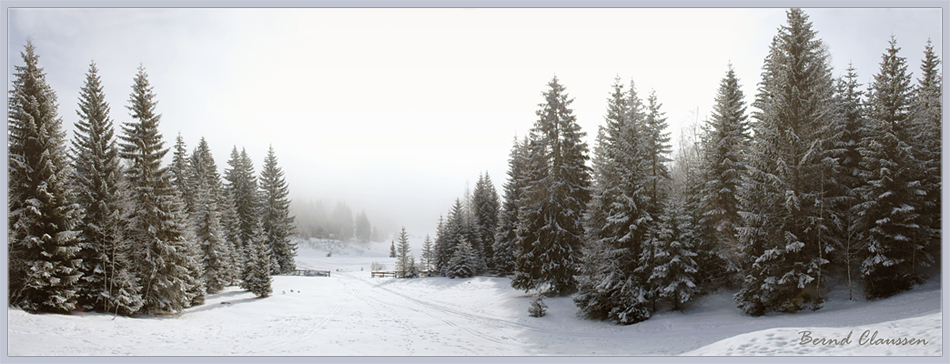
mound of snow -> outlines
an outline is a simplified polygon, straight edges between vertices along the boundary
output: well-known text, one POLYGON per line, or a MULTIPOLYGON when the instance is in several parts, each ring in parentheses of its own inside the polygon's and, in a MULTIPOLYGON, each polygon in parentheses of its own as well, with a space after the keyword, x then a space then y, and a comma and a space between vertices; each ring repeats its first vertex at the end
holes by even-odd
POLYGON ((853 327, 802 327, 766 329, 725 339, 699 349, 680 354, 684 356, 759 356, 763 355, 778 356, 942 356, 942 325, 941 312, 918 317, 853 327))

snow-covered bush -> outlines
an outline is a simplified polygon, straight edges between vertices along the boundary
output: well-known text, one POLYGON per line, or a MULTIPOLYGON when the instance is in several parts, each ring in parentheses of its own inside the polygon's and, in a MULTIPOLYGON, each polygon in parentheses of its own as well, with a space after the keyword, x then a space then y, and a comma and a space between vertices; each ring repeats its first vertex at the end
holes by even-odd
POLYGON ((534 295, 528 310, 530 316, 535 317, 542 317, 546 315, 547 305, 543 301, 543 295, 539 292, 534 295))

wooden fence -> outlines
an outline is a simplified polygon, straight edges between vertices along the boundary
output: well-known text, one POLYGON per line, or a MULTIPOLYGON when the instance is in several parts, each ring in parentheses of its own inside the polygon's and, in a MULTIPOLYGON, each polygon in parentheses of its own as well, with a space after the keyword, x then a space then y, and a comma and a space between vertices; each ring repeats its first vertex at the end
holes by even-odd
POLYGON ((330 277, 332 271, 326 270, 296 270, 288 275, 297 276, 321 276, 330 277))

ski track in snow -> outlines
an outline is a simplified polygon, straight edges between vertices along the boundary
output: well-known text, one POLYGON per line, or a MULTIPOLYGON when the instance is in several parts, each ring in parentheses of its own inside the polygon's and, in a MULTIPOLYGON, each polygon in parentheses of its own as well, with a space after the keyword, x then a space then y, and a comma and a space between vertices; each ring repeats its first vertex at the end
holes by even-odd
POLYGON ((700 297, 683 312, 659 312, 647 321, 627 326, 583 319, 570 297, 547 298, 548 316, 533 319, 526 314, 531 295, 512 289, 507 278, 477 277, 469 279, 427 278, 415 279, 371 278, 368 269, 372 261, 392 266, 394 259, 388 257, 389 243, 378 243, 354 257, 339 252, 328 258, 324 252, 301 245, 298 251, 298 268, 332 270, 332 277, 274 276, 272 297, 260 299, 235 287, 207 297, 206 304, 188 309, 178 317, 115 317, 111 314, 79 313, 72 315, 28 314, 18 309, 8 309, 8 351, 11 356, 457 356, 514 356, 537 355, 598 356, 675 355, 941 355, 943 331, 940 303, 940 285, 936 279, 907 293, 877 301, 849 301, 838 292, 819 311, 749 317, 736 309, 731 292, 720 292, 700 297), (878 330, 885 337, 913 337, 929 340, 928 347, 802 346, 798 342, 802 330, 810 330, 820 337, 836 338, 854 330, 855 340, 863 330, 878 330))

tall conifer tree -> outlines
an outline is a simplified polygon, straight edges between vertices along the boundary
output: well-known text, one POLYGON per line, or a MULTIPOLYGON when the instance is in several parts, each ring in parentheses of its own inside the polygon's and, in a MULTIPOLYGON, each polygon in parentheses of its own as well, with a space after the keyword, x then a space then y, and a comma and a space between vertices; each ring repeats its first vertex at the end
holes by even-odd
POLYGON ((839 183, 837 189, 832 192, 836 199, 832 205, 840 212, 836 215, 840 218, 841 232, 840 250, 838 262, 845 270, 845 275, 848 282, 849 298, 853 299, 853 285, 856 265, 865 253, 866 241, 863 237, 865 230, 854 208, 860 201, 859 188, 863 183, 860 148, 867 122, 865 117, 863 94, 857 81, 858 76, 853 66, 849 65, 846 75, 837 81, 835 91, 835 104, 837 121, 835 131, 835 144, 832 155, 838 159, 838 169, 836 173, 839 183))
POLYGON ((277 264, 275 273, 292 273, 296 268, 294 257, 296 253, 297 245, 290 240, 294 227, 293 223, 294 217, 289 215, 290 200, 288 199, 289 189, 284 177, 284 173, 277 164, 277 158, 271 146, 262 168, 260 181, 261 187, 261 217, 264 231, 271 254, 277 264))
POLYGON ((398 238, 398 244, 396 248, 396 276, 404 278, 412 278, 415 267, 411 263, 411 257, 408 234, 403 226, 398 238))
POLYGON ((515 265, 515 259, 517 248, 517 235, 518 217, 520 209, 518 202, 522 197, 523 191, 524 160, 527 146, 527 139, 520 141, 515 137, 509 159, 508 179, 504 187, 504 198, 498 218, 498 225, 496 229, 493 247, 493 262, 496 270, 503 273, 513 272, 515 265))
POLYGON ((217 167, 205 138, 201 138, 199 144, 191 155, 189 166, 191 174, 189 178, 189 184, 193 190, 194 196, 191 216, 195 231, 196 241, 201 251, 201 260, 204 271, 203 277, 208 293, 216 293, 233 282, 233 263, 232 245, 226 238, 224 228, 221 221, 221 216, 225 211, 223 205, 223 189, 217 167))
POLYGON ((652 166, 645 147, 649 136, 644 125, 645 114, 643 105, 632 82, 630 91, 625 92, 618 77, 609 100, 605 123, 599 130, 595 152, 592 195, 585 219, 586 243, 578 281, 578 294, 574 298, 575 303, 585 315, 591 318, 612 320, 622 324, 631 324, 648 319, 653 311, 650 304, 651 292, 648 281, 653 269, 644 260, 650 252, 645 245, 652 243, 650 233, 656 230, 656 221, 645 208, 649 203, 648 188, 651 184, 648 179, 652 166))
POLYGON ((25 65, 16 66, 8 106, 8 131, 9 235, 8 239, 9 269, 9 303, 31 312, 43 311, 65 313, 75 308, 77 301, 77 284, 81 276, 80 241, 80 231, 76 230, 80 211, 79 207, 71 201, 67 187, 69 172, 64 133, 61 128, 62 121, 57 113, 56 94, 46 82, 46 74, 38 64, 38 56, 32 43, 28 41, 22 56, 25 65))
POLYGON ((473 192, 474 224, 474 233, 481 242, 482 250, 481 254, 486 263, 486 268, 493 271, 495 270, 494 255, 495 231, 497 230, 498 222, 499 206, 498 195, 488 174, 480 175, 473 192))
POLYGON ((81 252, 83 276, 79 292, 79 305, 85 310, 113 311, 126 315, 134 314, 141 306, 140 286, 130 271, 129 246, 125 239, 127 212, 125 205, 126 191, 114 131, 113 122, 109 115, 110 109, 105 97, 95 63, 91 63, 80 96, 76 136, 72 144, 74 163, 72 180, 76 193, 76 202, 84 209, 84 215, 80 223, 84 243, 81 252))
POLYGON ((156 103, 155 96, 149 83, 144 68, 140 66, 134 80, 128 108, 134 121, 123 125, 121 156, 128 161, 130 166, 126 173, 130 186, 132 210, 129 221, 131 225, 129 238, 133 245, 133 260, 137 276, 142 286, 143 310, 148 313, 165 313, 178 312, 201 298, 196 274, 200 267, 192 254, 197 253, 188 237, 184 206, 172 182, 173 175, 168 168, 162 166, 162 159, 168 151, 158 130, 160 115, 155 113, 156 103))
POLYGON ((821 301, 821 270, 834 246, 828 242, 828 220, 824 190, 831 175, 826 164, 827 133, 833 123, 832 82, 827 56, 806 14, 798 8, 787 11, 787 24, 782 26, 775 37, 765 62, 762 80, 756 97, 753 128, 755 136, 751 149, 748 178, 744 181, 741 199, 743 222, 738 229, 740 241, 749 262, 742 288, 735 298, 746 314, 761 315, 768 311, 794 312, 806 306, 817 308, 821 301))
POLYGON ((185 208, 188 213, 193 213, 195 209, 195 203, 196 195, 195 188, 191 177, 194 173, 191 169, 193 165, 190 164, 186 146, 180 132, 176 138, 173 154, 172 163, 169 167, 172 177, 172 182, 182 198, 185 208))
POLYGON ((252 252, 248 250, 248 244, 255 236, 255 229, 260 219, 259 212, 258 190, 257 181, 252 163, 245 150, 240 152, 234 147, 227 163, 229 167, 225 171, 225 179, 228 183, 226 189, 233 208, 233 221, 228 221, 232 237, 237 249, 242 255, 238 260, 248 261, 252 252))
POLYGON ((883 56, 880 72, 875 75, 869 95, 868 119, 868 129, 860 147, 864 184, 858 189, 863 200, 856 208, 864 224, 863 229, 866 233, 868 254, 861 267, 865 282, 865 293, 868 298, 878 298, 887 297, 909 289, 922 278, 916 267, 930 260, 923 248, 933 232, 922 214, 928 191, 923 187, 926 176, 912 135, 913 121, 911 114, 912 89, 905 58, 899 56, 896 41, 892 36, 889 47, 883 56))
POLYGON ((716 96, 712 117, 704 127, 706 136, 704 140, 702 165, 705 181, 698 193, 702 217, 698 228, 700 236, 700 254, 697 258, 701 267, 702 281, 729 281, 729 274, 738 274, 740 267, 736 228, 740 222, 738 192, 746 167, 745 156, 750 138, 744 97, 734 71, 730 63, 727 74, 722 80, 716 96))
POLYGON ((542 289, 552 294, 565 294, 575 290, 574 277, 581 253, 583 234, 583 215, 590 197, 589 185, 590 177, 586 142, 581 139, 586 135, 579 127, 570 105, 574 99, 569 99, 565 89, 555 77, 548 85, 550 89, 544 93, 545 102, 539 105, 538 118, 530 134, 531 139, 526 156, 527 172, 524 177, 524 194, 520 203, 518 235, 519 254, 512 286, 520 290, 542 289))
POLYGON ((941 167, 942 143, 942 77, 940 71, 940 61, 934 52, 932 44, 928 38, 920 68, 922 73, 915 90, 912 108, 914 121, 913 129, 915 144, 914 149, 919 151, 922 171, 925 175, 923 182, 924 189, 930 197, 925 201, 921 212, 932 233, 929 239, 925 236, 920 237, 924 240, 925 249, 930 255, 936 258, 940 257, 942 220, 941 209, 942 171, 941 167))

